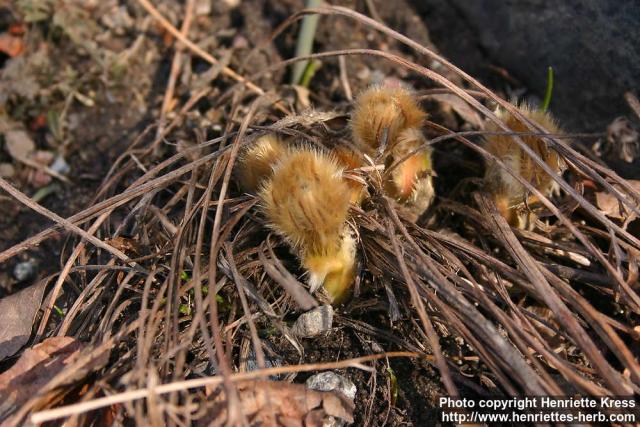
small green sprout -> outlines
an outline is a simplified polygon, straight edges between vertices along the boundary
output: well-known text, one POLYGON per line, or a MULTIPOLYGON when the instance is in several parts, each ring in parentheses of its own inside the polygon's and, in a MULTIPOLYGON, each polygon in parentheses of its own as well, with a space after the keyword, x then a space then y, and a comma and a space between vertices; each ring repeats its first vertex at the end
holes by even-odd
POLYGON ((65 314, 61 308, 60 308, 56 305, 53 306, 53 307, 56 313, 62 318, 66 317, 65 316, 65 314))
POLYGON ((321 66, 322 62, 316 59, 309 61, 300 81, 300 86, 308 88, 311 80, 317 71, 321 66))
POLYGON ((191 315, 191 306, 188 304, 181 304, 179 307, 179 312, 182 314, 189 316, 191 315))
POLYGON ((554 79, 553 67, 548 67, 547 78, 547 83, 546 87, 545 96, 541 107, 542 111, 547 111, 549 107, 551 101, 553 89, 554 79))
MULTIPOLYGON (((312 53, 313 45, 319 16, 314 14, 315 15, 308 15, 303 18, 295 49, 295 57, 306 56, 312 53)), ((301 84, 303 77, 308 66, 308 61, 298 61, 293 66, 291 84, 301 84)), ((307 0, 306 5, 307 8, 313 8, 321 5, 321 0, 307 0)))
POLYGON ((395 373, 391 367, 387 367, 387 373, 389 374, 390 382, 391 404, 395 406, 395 405, 397 401, 399 389, 398 384, 397 377, 395 373))

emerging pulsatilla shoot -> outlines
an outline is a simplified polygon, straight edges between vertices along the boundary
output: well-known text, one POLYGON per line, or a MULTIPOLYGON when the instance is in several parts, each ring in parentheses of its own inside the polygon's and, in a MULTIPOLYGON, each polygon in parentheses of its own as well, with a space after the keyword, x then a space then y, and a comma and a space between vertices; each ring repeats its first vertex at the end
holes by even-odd
MULTIPOLYGON (((519 181, 503 168, 493 161, 488 161, 486 166, 485 181, 488 189, 491 193, 499 211, 511 225, 520 228, 531 228, 534 216, 527 207, 538 200, 519 181)), ((554 179, 548 174, 513 140, 513 136, 507 135, 492 135, 485 137, 486 142, 485 149, 502 161, 533 186, 547 197, 551 195, 556 186, 554 179)), ((522 141, 535 152, 552 170, 556 175, 561 175, 566 166, 564 161, 555 150, 551 149, 542 136, 521 136, 522 141)), ((553 134, 562 133, 549 113, 526 106, 520 106, 520 111, 526 118, 540 125, 549 132, 553 134)), ((496 115, 514 132, 530 132, 529 128, 522 122, 507 112, 499 110, 496 115)), ((493 122, 486 127, 488 132, 498 132, 502 131, 493 122)))
POLYGON ((415 219, 428 208, 434 198, 435 194, 432 177, 434 173, 431 160, 431 149, 418 149, 425 141, 421 131, 411 127, 401 132, 394 146, 389 150, 389 154, 386 160, 386 166, 391 168, 394 163, 402 161, 391 169, 385 183, 385 189, 388 194, 406 207, 409 214, 415 219))
POLYGON ((271 179, 266 181, 260 192, 263 203, 263 209, 272 229, 282 236, 298 254, 304 267, 310 274, 309 283, 313 291, 322 284, 335 302, 339 302, 347 293, 353 281, 355 272, 355 241, 348 231, 347 220, 351 194, 349 186, 342 175, 342 170, 334 159, 321 152, 308 148, 291 148, 275 166, 271 179))
POLYGON ((355 103, 355 108, 352 114, 351 125, 355 141, 363 152, 370 155, 379 152, 384 152, 387 147, 392 145, 401 132, 408 128, 420 128, 426 115, 408 89, 398 86, 372 86, 359 95, 355 103))
POLYGON ((426 115, 411 92, 400 86, 374 86, 364 91, 357 99, 352 116, 351 125, 355 141, 363 152, 369 154, 382 154, 386 168, 399 161, 388 174, 384 183, 385 192, 407 209, 405 212, 415 219, 430 205, 434 198, 433 175, 430 149, 423 149, 406 158, 408 154, 416 150, 425 142, 421 130, 426 115))
POLYGON ((287 151, 285 144, 274 134, 268 134, 260 137, 245 149, 240 156, 237 172, 239 182, 243 190, 250 193, 256 193, 260 187, 262 183, 272 175, 274 165, 284 156, 287 151))

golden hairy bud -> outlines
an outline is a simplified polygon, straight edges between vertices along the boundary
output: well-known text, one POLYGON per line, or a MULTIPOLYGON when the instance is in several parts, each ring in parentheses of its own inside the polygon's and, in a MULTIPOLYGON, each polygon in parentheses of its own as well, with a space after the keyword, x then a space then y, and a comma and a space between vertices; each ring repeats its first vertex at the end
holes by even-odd
POLYGON ((381 149, 385 149, 387 145, 392 145, 403 130, 409 128, 419 128, 426 116, 409 90, 402 87, 372 86, 363 92, 357 97, 351 119, 351 126, 355 141, 363 152, 372 154, 381 149))
POLYGON ((274 134, 267 134, 258 138, 251 144, 243 150, 238 161, 237 172, 238 181, 241 186, 243 191, 251 193, 257 192, 263 182, 271 176, 275 164, 283 157, 287 150, 285 144, 274 134))
POLYGON ((328 251, 334 246, 347 218, 350 198, 349 188, 342 176, 342 170, 334 159, 318 151, 308 148, 293 149, 276 164, 271 180, 267 181, 260 193, 264 203, 263 209, 274 230, 288 239, 294 247, 316 252, 328 251))
POLYGON ((303 266, 309 271, 312 290, 321 285, 325 287, 334 300, 339 299, 351 285, 353 281, 355 258, 355 243, 351 237, 347 235, 347 221, 352 191, 342 174, 343 170, 335 159, 321 152, 306 147, 290 149, 276 165, 272 176, 261 189, 262 207, 271 228, 284 238, 300 256, 303 266))
MULTIPOLYGON (((486 165, 485 180, 487 188, 492 194, 499 210, 511 225, 521 228, 527 227, 531 224, 529 213, 522 207, 536 201, 524 185, 494 161, 489 160, 486 165)), ((485 149, 505 163, 525 180, 546 196, 550 196, 556 187, 553 177, 545 172, 543 168, 539 165, 514 141, 514 137, 510 135, 486 135, 485 140, 485 149)), ((561 156, 539 135, 520 136, 524 143, 529 147, 550 167, 554 174, 561 175, 566 166, 561 156)), ((538 124, 552 134, 558 134, 562 133, 558 126, 549 113, 526 106, 519 106, 520 112, 528 119, 538 124)), ((508 113, 500 110, 496 115, 514 132, 532 132, 521 120, 508 113)), ((502 131, 494 123, 490 123, 486 130, 490 132, 498 132, 502 131)))

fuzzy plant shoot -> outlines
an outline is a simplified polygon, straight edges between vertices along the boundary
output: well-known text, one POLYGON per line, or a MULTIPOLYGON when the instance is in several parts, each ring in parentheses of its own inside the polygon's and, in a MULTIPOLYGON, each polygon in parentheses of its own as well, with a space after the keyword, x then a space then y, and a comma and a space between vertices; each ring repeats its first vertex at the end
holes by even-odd
POLYGON ((420 128, 426 115, 419 105, 410 91, 400 86, 380 86, 369 87, 357 97, 351 119, 351 125, 355 142, 363 152, 370 155, 381 154, 391 145, 395 142, 400 133, 406 128, 420 128))
MULTIPOLYGON (((522 229, 527 228, 532 228, 535 215, 530 211, 529 206, 538 200, 516 178, 494 161, 487 161, 484 179, 488 190, 491 194, 500 213, 511 225, 522 229)), ((539 165, 513 140, 513 135, 497 134, 485 136, 485 149, 505 163, 525 180, 547 197, 551 195, 556 187, 554 179, 539 165)), ((549 147, 543 137, 535 135, 525 135, 520 138, 530 148, 553 170, 555 175, 561 175, 566 167, 564 160, 556 151, 549 147)), ((552 134, 559 134, 561 131, 550 113, 524 105, 519 107, 520 112, 529 120, 541 126, 552 134)), ((509 129, 517 133, 526 133, 531 131, 523 122, 507 112, 498 109, 497 115, 509 129)), ((498 133, 502 131, 495 124, 491 123, 487 127, 486 131, 498 133)))
POLYGON ((386 169, 393 165, 389 173, 385 173, 384 187, 386 193, 402 206, 414 221, 432 202, 435 194, 432 179, 433 173, 430 148, 420 149, 425 143, 421 128, 426 116, 412 92, 398 84, 393 86, 373 86, 363 92, 356 100, 351 121, 352 130, 355 142, 364 153, 383 157, 386 169))
POLYGON ((306 147, 293 147, 287 152, 274 167, 272 177, 266 181, 259 194, 262 200, 262 208, 270 227, 286 241, 299 257, 302 265, 309 272, 309 282, 312 292, 323 285, 333 301, 338 302, 344 299, 354 279, 356 248, 354 237, 350 234, 347 222, 351 197, 351 192, 346 180, 343 176, 343 169, 334 158, 320 151, 306 147))
POLYGON ((273 171, 273 166, 283 157, 287 150, 285 144, 274 134, 267 134, 258 138, 242 152, 237 170, 237 179, 243 191, 250 193, 256 193, 265 180, 269 178, 273 171))

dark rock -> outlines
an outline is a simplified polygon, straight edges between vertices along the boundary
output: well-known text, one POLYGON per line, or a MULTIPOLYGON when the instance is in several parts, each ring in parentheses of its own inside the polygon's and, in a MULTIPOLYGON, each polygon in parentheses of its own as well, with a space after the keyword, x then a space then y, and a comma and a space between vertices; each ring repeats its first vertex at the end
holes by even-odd
POLYGON ((482 77, 488 75, 488 65, 501 66, 541 97, 545 90, 547 66, 553 66, 555 73, 555 86, 551 109, 567 129, 601 131, 617 116, 631 113, 622 96, 627 91, 638 91, 640 84, 640 0, 423 0, 414 2, 414 8, 426 21, 433 40, 443 53, 468 72, 482 77))

